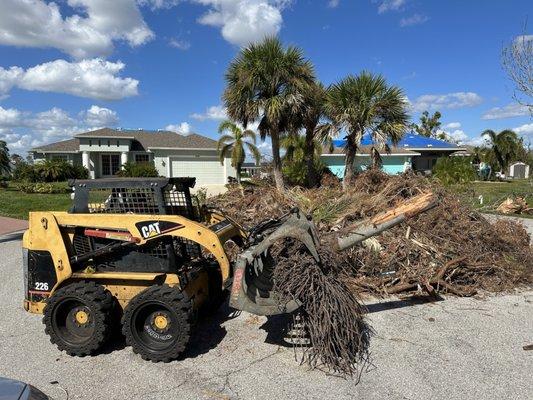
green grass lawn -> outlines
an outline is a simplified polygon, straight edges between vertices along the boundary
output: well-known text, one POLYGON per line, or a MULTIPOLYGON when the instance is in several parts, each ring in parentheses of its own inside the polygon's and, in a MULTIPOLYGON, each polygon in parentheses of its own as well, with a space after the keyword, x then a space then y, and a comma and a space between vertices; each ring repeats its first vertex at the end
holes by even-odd
MULTIPOLYGON (((519 196, 525 198, 529 206, 533 207, 533 180, 516 180, 508 182, 473 182, 469 184, 452 186, 451 190, 457 193, 464 202, 483 212, 495 212, 495 209, 508 197, 512 197, 519 196), (479 196, 483 194, 483 204, 480 205, 479 196)), ((520 215, 526 217, 528 215, 520 215)))
POLYGON ((3 216, 22 219, 28 219, 28 215, 29 211, 67 211, 71 204, 70 193, 54 194, 28 194, 17 190, 13 184, 10 184, 8 188, 0 188, 0 215, 3 216))

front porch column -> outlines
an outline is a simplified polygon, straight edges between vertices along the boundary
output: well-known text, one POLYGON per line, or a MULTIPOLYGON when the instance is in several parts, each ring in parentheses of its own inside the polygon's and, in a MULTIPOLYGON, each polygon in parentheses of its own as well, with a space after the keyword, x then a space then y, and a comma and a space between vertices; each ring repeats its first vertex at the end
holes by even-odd
POLYGON ((127 163, 128 161, 128 152, 122 152, 121 155, 121 169, 123 169, 123 165, 127 163))
POLYGON ((90 153, 87 151, 83 151, 82 154, 82 164, 89 172, 89 177, 90 179, 94 179, 94 171, 91 170, 90 159, 90 153))

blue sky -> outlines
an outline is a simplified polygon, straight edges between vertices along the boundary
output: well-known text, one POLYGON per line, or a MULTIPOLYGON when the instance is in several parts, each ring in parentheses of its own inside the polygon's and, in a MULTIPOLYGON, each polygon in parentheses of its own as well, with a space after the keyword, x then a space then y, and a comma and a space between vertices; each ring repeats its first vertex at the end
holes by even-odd
POLYGON ((480 143, 479 135, 485 129, 516 128, 526 140, 533 141, 533 123, 527 110, 513 102, 513 86, 500 66, 501 48, 523 34, 527 17, 533 15, 533 2, 525 0, 430 1, 414 0, 134 0, 64 0, 54 3, 41 0, 0 0, 0 127, 0 140, 6 140, 12 152, 23 153, 33 146, 66 139, 81 131, 102 126, 175 130, 185 134, 193 131, 216 139, 216 127, 225 114, 220 99, 224 86, 224 73, 228 64, 243 45, 268 35, 278 34, 284 43, 300 46, 315 65, 318 78, 327 85, 364 69, 384 75, 389 83, 401 86, 412 104, 413 120, 425 109, 441 111, 444 128, 452 138, 465 143, 480 143))

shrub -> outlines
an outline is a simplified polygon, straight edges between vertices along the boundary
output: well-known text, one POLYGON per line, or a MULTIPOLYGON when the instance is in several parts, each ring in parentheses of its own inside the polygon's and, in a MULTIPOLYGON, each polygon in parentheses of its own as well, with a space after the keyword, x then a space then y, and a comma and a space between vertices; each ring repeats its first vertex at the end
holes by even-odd
POLYGON ((470 158, 458 157, 440 157, 433 168, 433 174, 442 184, 446 185, 471 182, 477 178, 477 173, 471 162, 470 158))
MULTIPOLYGON (((289 161, 285 160, 283 166, 282 171, 290 185, 307 186, 307 166, 305 160, 301 159, 294 159, 296 160, 289 161)), ((315 158, 315 169, 317 177, 320 182, 322 176, 325 169, 325 165, 317 158, 315 158)))
POLYGON ((39 177, 37 172, 33 165, 31 165, 25 162, 22 162, 17 165, 13 171, 12 179, 15 181, 20 181, 35 182, 39 180, 39 177))
POLYGON ((66 182, 59 182, 49 183, 39 182, 35 183, 31 182, 21 182, 17 184, 18 191, 19 190, 26 193, 55 194, 56 193, 67 193, 71 191, 70 187, 68 186, 66 182))
POLYGON ((13 173, 13 180, 21 182, 38 182, 42 181, 49 182, 58 182, 65 181, 69 179, 87 179, 89 175, 88 170, 84 167, 80 165, 72 165, 66 161, 58 160, 45 160, 34 165, 30 165, 26 163, 20 163, 15 169, 13 173))
POLYGON ((128 162, 123 165, 123 169, 117 172, 116 176, 125 177, 158 177, 159 174, 153 163, 141 163, 137 164, 137 163, 128 162))

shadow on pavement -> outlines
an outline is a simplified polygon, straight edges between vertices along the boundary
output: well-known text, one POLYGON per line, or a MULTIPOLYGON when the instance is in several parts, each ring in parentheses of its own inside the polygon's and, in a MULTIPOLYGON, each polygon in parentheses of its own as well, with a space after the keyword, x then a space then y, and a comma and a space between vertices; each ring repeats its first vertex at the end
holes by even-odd
POLYGON ((444 301, 445 299, 437 295, 438 296, 414 296, 409 298, 403 299, 398 299, 370 304, 364 304, 367 309, 367 314, 390 310, 395 309, 414 306, 419 305, 444 301))
POLYGON ((0 236, 0 243, 8 242, 18 240, 22 240, 23 235, 24 231, 20 232, 16 232, 7 234, 0 236))

